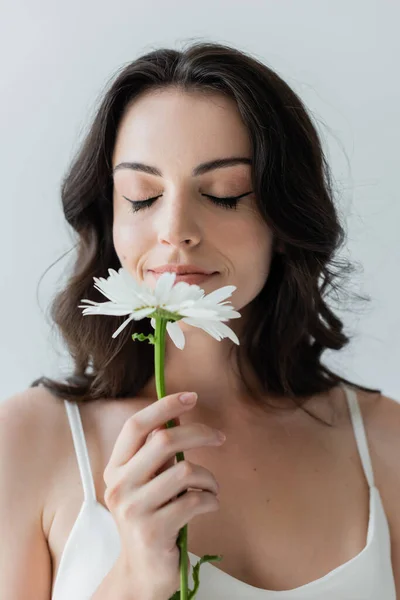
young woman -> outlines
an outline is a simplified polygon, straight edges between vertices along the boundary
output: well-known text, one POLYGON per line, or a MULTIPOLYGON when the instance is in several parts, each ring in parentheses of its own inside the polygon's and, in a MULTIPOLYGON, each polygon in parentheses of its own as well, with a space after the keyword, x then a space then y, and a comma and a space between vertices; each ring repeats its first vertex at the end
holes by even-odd
POLYGON ((54 300, 52 314, 73 359, 74 371, 62 382, 43 377, 0 405, 0 598, 7 600, 61 600, 112 599, 168 600, 179 587, 178 531, 188 523, 188 551, 192 566, 204 554, 222 555, 222 562, 202 564, 197 599, 396 600, 395 582, 400 589, 400 518, 397 508, 400 490, 400 406, 396 401, 335 374, 320 360, 324 349, 339 351, 350 341, 326 297, 350 264, 334 272, 334 258, 345 237, 333 199, 329 172, 317 132, 301 100, 275 72, 249 55, 220 44, 194 43, 183 52, 162 48, 139 58, 120 71, 105 94, 92 125, 61 186, 65 218, 77 234, 76 259, 67 284, 54 300), (187 342, 182 352, 167 338, 165 366, 167 396, 157 401, 152 345, 131 341, 132 332, 151 333, 150 319, 133 322, 115 339, 112 334, 126 317, 84 316, 78 306, 83 298, 104 301, 93 285, 93 277, 108 277, 108 269, 122 266, 141 284, 155 287, 157 269, 207 273, 200 285, 207 293, 226 285, 237 286, 230 300, 242 317, 229 323, 241 342, 236 346, 228 337, 218 342, 201 329, 179 322, 187 342), (195 391, 199 397, 193 406, 182 405, 178 397, 184 391, 195 391), (177 426, 164 431, 163 424, 174 418, 177 426), (185 451, 185 462, 174 461, 178 451, 185 451), (226 434, 226 442, 218 442, 218 430, 226 434))

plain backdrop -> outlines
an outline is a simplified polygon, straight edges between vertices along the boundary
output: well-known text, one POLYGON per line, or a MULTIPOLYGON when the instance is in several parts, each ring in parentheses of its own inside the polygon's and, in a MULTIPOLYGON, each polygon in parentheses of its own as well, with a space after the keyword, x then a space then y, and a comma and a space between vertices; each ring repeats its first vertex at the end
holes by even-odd
POLYGON ((302 98, 316 123, 333 173, 337 203, 347 235, 346 245, 341 254, 358 265, 347 289, 370 296, 370 303, 342 302, 339 315, 353 341, 342 352, 324 352, 322 360, 345 376, 364 385, 381 388, 384 393, 400 401, 400 319, 399 315, 400 209, 398 188, 400 120, 399 115, 400 94, 398 73, 400 4, 392 0, 265 0, 139 1, 70 0, 66 2, 1 0, 0 9, 0 96, 1 254, 0 401, 25 388, 39 375, 62 376, 67 373, 70 363, 58 333, 52 329, 48 311, 50 301, 63 282, 71 261, 74 238, 61 210, 60 182, 105 88, 120 67, 144 53, 162 46, 178 48, 197 39, 231 44, 253 55, 277 71, 302 98), (47 267, 55 263, 37 286, 47 267))

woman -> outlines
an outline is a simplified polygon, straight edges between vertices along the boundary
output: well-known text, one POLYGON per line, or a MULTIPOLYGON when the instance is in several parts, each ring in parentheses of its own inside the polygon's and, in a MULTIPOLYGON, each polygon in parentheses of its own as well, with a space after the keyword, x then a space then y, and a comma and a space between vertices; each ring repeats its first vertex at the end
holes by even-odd
POLYGON ((64 181, 62 195, 65 218, 77 233, 77 255, 68 283, 54 300, 52 315, 65 340, 75 367, 64 383, 43 377, 1 405, 0 525, 2 538, 0 597, 15 600, 135 598, 168 599, 179 586, 179 552, 175 542, 180 528, 188 523, 188 555, 193 565, 204 554, 222 555, 222 562, 202 564, 198 598, 367 599, 394 600, 400 581, 400 518, 397 513, 400 409, 396 401, 337 375, 320 362, 324 349, 340 350, 350 341, 325 296, 340 273, 333 270, 333 259, 344 238, 333 199, 329 173, 317 132, 300 99, 272 69, 236 49, 217 44, 195 43, 184 51, 158 49, 125 66, 107 90, 85 140, 64 181), (200 284, 206 293, 228 284, 237 286, 231 301, 242 317, 229 324, 241 341, 237 347, 228 338, 218 342, 204 331, 180 322, 187 344, 181 352, 167 339, 165 369, 167 396, 156 402, 152 345, 132 342, 132 332, 151 333, 150 319, 131 323, 116 339, 111 337, 120 322, 114 317, 84 317, 78 307, 82 299, 103 300, 93 287, 93 277, 107 277, 108 269, 124 267, 139 283, 156 286, 155 268, 212 272, 200 284), (198 403, 186 409, 177 399, 182 391, 196 391, 198 403), (185 466, 175 464, 174 456, 184 449, 185 466), (163 424, 174 417, 178 426, 163 432, 163 424), (217 430, 226 434, 226 442, 217 444, 217 430))

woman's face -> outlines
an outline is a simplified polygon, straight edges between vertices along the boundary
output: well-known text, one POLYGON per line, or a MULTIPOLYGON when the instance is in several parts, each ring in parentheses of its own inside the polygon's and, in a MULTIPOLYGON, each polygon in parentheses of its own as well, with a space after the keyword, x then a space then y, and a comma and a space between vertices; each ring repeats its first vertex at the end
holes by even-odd
POLYGON ((153 288, 155 284, 154 275, 148 271, 167 263, 192 264, 209 271, 219 272, 199 285, 208 293, 225 285, 237 286, 229 300, 238 311, 258 295, 268 276, 272 250, 272 233, 261 217, 256 207, 252 184, 250 163, 242 163, 194 172, 200 164, 219 159, 238 157, 252 160, 251 140, 234 101, 222 95, 207 95, 169 89, 156 92, 149 92, 136 99, 127 111, 119 126, 112 160, 114 172, 113 211, 113 237, 115 249, 122 266, 140 283, 144 282, 153 288), (235 208, 216 204, 209 196, 220 197, 241 196, 235 208), (117 167, 122 163, 142 163, 158 170, 160 174, 151 174, 139 168, 117 167), (148 207, 141 200, 157 197, 148 207), (138 203, 134 209, 131 200, 138 203))

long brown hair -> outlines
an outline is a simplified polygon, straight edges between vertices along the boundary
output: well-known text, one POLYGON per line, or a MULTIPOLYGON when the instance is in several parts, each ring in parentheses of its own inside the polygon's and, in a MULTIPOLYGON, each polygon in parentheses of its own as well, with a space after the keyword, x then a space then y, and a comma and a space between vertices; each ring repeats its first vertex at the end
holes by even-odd
MULTIPOLYGON (((247 360, 254 370, 262 392, 290 397, 300 407, 308 396, 327 391, 342 382, 366 391, 380 392, 353 383, 333 372, 320 361, 325 349, 339 350, 348 345, 349 339, 343 331, 343 323, 327 303, 328 294, 344 291, 345 278, 355 270, 347 260, 334 258, 345 238, 334 202, 331 174, 315 127, 301 99, 272 69, 250 55, 229 46, 210 42, 195 42, 183 51, 161 48, 141 56, 120 70, 105 92, 87 134, 62 181, 61 194, 64 215, 77 237, 75 260, 66 285, 55 297, 51 306, 51 318, 66 344, 74 365, 73 370, 62 382, 42 376, 30 385, 42 384, 58 397, 83 402, 104 398, 135 397, 154 374, 154 347, 146 343, 132 342, 132 332, 152 333, 149 318, 133 322, 114 340, 112 334, 125 317, 84 317, 78 306, 83 298, 104 302, 104 296, 93 287, 93 277, 107 277, 109 267, 118 270, 121 266, 113 245, 112 233, 113 213, 112 155, 118 126, 129 104, 145 91, 173 87, 183 91, 225 94, 235 100, 252 141, 253 155, 252 175, 255 194, 261 215, 284 250, 274 253, 268 277, 262 290, 253 301, 247 324, 239 346, 232 344, 232 351, 237 352, 238 367, 251 399, 260 405, 268 406, 247 379, 243 365, 247 360)), ((357 294, 357 299, 369 300, 357 294)))

